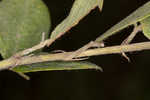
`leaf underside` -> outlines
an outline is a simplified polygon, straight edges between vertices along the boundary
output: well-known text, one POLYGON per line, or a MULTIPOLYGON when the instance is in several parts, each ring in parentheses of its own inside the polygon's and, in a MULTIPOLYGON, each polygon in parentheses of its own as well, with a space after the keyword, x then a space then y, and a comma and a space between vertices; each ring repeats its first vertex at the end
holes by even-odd
POLYGON ((54 39, 54 40, 65 34, 65 32, 66 32, 74 26, 79 23, 79 21, 83 18, 93 9, 98 6, 101 10, 103 5, 103 0, 75 0, 70 12, 67 18, 62 21, 54 30, 51 34, 50 38, 54 39))
POLYGON ((87 69, 94 69, 101 70, 102 72, 102 68, 92 63, 83 61, 70 62, 60 61, 55 61, 53 62, 45 62, 33 64, 25 66, 21 66, 21 67, 19 66, 14 68, 13 70, 17 72, 28 73, 26 72, 30 72, 45 71, 60 70, 72 70, 87 69))
MULTIPOLYGON (((48 36, 48 32, 50 27, 50 23, 49 14, 47 7, 43 4, 42 0, 3 0, 0 4, 0 47, 3 48, 0 52, 4 58, 8 58, 9 57, 13 54, 17 52, 33 46, 37 44, 41 41, 41 34, 42 32, 46 32, 46 37, 48 36)), ((103 0, 75 0, 75 1, 68 17, 58 25, 52 33, 50 38, 56 39, 62 35, 72 27, 74 26, 85 16, 93 9, 98 6, 101 10, 103 5, 103 0)), ((68 70, 87 69, 97 69, 102 70, 101 68, 94 64, 87 62, 81 62, 83 61, 77 62, 67 62, 58 61, 54 62, 46 62, 34 64, 15 67, 13 70, 14 71, 23 73, 40 71, 61 70, 68 70)))
POLYGON ((145 19, 141 21, 141 22, 143 33, 149 40, 150 38, 150 17, 149 17, 145 19))
POLYGON ((42 31, 46 33, 45 37, 47 38, 48 36, 48 32, 50 28, 50 17, 48 9, 42 1, 43 0, 2 0, 0 3, 0 53, 2 54, 3 58, 7 58, 11 56, 15 53, 22 50, 29 48, 41 42, 42 31))
POLYGON ((95 40, 98 42, 100 42, 109 37, 115 34, 119 31, 129 26, 130 25, 134 24, 145 19, 146 18, 150 16, 150 1, 148 2, 142 6, 140 7, 135 11, 128 16, 124 19, 122 20, 111 28, 104 33, 95 40))
MULTIPOLYGON (((75 0, 75 1, 72 8, 71 9, 70 13, 67 18, 62 21, 54 30, 51 34, 50 38, 54 39, 54 40, 58 38, 64 34, 64 33, 77 24, 78 24, 79 21, 85 16, 93 9, 98 6, 100 9, 101 10, 102 10, 103 2, 103 0, 75 0)), ((89 69, 100 69, 100 67, 98 67, 94 64, 82 62, 44 62, 46 63, 35 64, 23 66, 17 67, 13 69, 17 72, 30 72, 41 71, 58 70, 66 70, 89 69)))

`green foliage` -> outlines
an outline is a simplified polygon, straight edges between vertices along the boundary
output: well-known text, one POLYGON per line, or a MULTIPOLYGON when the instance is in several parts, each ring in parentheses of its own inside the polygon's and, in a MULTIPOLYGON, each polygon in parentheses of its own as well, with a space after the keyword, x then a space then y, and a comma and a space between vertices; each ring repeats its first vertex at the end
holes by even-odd
POLYGON ((97 0, 99 4, 98 6, 100 10, 102 10, 104 2, 104 0, 97 0))
POLYGON ((138 22, 141 22, 143 20, 145 20, 145 21, 142 23, 146 23, 144 22, 146 21, 145 19, 149 18, 150 14, 150 1, 148 2, 141 7, 139 8, 134 12, 121 21, 117 24, 115 25, 99 37, 95 40, 98 42, 100 42, 105 39, 109 37, 110 36, 114 35, 115 34, 119 31, 125 28, 130 25, 134 24, 138 22))
POLYGON ((45 62, 33 64, 25 66, 19 66, 14 68, 13 70, 17 72, 27 73, 28 72, 46 71, 59 70, 70 70, 85 69, 97 69, 102 71, 102 68, 94 64, 88 62, 82 61, 78 61, 74 62, 76 61, 72 62, 68 61, 67 62, 63 61, 55 61, 51 62, 45 62))
MULTIPOLYGON (((0 47, 2 48, 0 52, 4 58, 7 58, 11 56, 19 51, 29 48, 41 42, 42 31, 46 33, 46 38, 48 37, 48 33, 50 26, 50 18, 48 9, 42 1, 43 0, 3 0, 0 4, 0 25, 1 23, 0 32, 0 47)), ((99 6, 102 10, 103 0, 86 0, 88 1, 82 0, 76 0, 67 19, 65 20, 59 25, 58 26, 53 33, 52 32, 51 38, 57 38, 70 28, 72 27, 79 22, 79 20, 89 13, 94 7, 99 6)), ((85 69, 97 69, 101 68, 93 64, 85 62, 46 62, 42 63, 34 64, 29 65, 21 66, 14 68, 13 71, 24 73, 25 72, 45 71, 52 70, 64 70, 85 69)))
POLYGON ((47 33, 45 37, 48 37, 48 32, 50 28, 50 18, 48 9, 42 1, 43 0, 2 0, 0 3, 0 49, 1 47, 0 51, 3 57, 6 58, 10 57, 12 55, 17 52, 31 47, 41 42, 42 31, 43 32, 47 33))
MULTIPOLYGON (((29 48, 41 42, 42 31, 46 33, 46 39, 48 36, 48 32, 51 25, 50 24, 50 19, 49 12, 46 6, 42 1, 43 0, 3 0, 0 4, 0 52, 4 58, 7 58, 16 53, 19 51, 29 48)), ((66 30, 67 31, 74 26, 79 23, 79 21, 87 15, 90 11, 96 7, 97 7, 101 10, 103 6, 103 0, 75 0, 70 12, 67 18, 62 21, 52 32, 50 38, 54 40, 65 34, 66 30)), ((140 22, 142 26, 144 35, 150 39, 150 28, 149 30, 150 22, 150 1, 145 4, 130 15, 114 26, 99 37, 95 41, 100 42, 105 39, 130 25, 140 22)), ((56 62, 46 62, 34 64, 23 66, 21 66, 14 68, 14 71, 21 72, 34 72, 38 71, 59 70, 64 70, 85 69, 100 69, 95 65, 90 63, 80 62, 63 62, 58 61, 56 62)))
POLYGON ((98 6, 100 9, 101 10, 103 6, 103 0, 75 0, 70 12, 70 13, 67 18, 62 21, 54 30, 51 34, 50 38, 54 39, 54 40, 65 34, 66 30, 67 31, 74 26, 79 23, 80 20, 84 17, 93 9, 98 6))
POLYGON ((141 21, 141 23, 143 30, 144 35, 149 39, 150 39, 150 17, 147 18, 141 21))

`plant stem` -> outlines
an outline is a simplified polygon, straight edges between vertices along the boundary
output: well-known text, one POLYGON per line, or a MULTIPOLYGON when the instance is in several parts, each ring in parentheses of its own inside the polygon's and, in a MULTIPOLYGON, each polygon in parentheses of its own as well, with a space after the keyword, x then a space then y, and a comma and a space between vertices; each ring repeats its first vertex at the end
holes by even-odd
MULTIPOLYGON (((29 56, 25 56, 18 59, 19 58, 12 57, 8 59, 0 61, 0 70, 7 69, 8 69, 12 66, 14 66, 14 67, 19 65, 23 65, 36 63, 50 61, 56 61, 58 60, 65 61, 65 58, 69 56, 67 55, 70 55, 75 52, 75 51, 73 52, 58 53, 54 54, 41 55, 29 56)), ((102 48, 90 49, 83 52, 76 57, 82 57, 93 56, 100 55, 113 54, 125 52, 130 52, 137 51, 146 50, 150 49, 150 42, 144 42, 140 43, 134 43, 134 44, 114 46, 102 48)), ((73 60, 77 60, 76 58, 74 59, 70 59, 73 60)))

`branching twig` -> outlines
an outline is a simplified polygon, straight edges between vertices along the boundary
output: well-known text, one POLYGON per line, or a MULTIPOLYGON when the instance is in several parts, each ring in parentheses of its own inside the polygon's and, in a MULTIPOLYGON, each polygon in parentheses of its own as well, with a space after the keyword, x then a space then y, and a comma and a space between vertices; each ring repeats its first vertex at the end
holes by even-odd
MULTIPOLYGON (((136 24, 138 23, 134 24, 134 28, 132 32, 121 44, 122 45, 129 44, 134 38, 138 32, 142 31, 142 25, 137 26, 139 25, 136 24)), ((123 51, 122 53, 123 58, 124 56, 130 63, 130 59, 123 51)))
MULTIPOLYGON (((40 62, 53 61, 60 60, 64 61, 64 58, 67 57, 73 53, 75 52, 66 52, 64 53, 59 53, 53 54, 43 55, 27 56, 22 57, 18 59, 17 59, 14 57, 12 57, 8 59, 1 61, 0 62, 0 70, 4 69, 8 69, 12 66, 15 65, 16 61, 19 62, 17 65, 23 65, 36 63, 40 62)), ((77 57, 81 57, 94 56, 98 55, 113 54, 117 53, 128 52, 137 51, 150 49, 150 42, 144 42, 140 43, 136 43, 128 45, 114 46, 102 48, 99 48, 87 50, 78 55, 77 57)))
POLYGON ((17 57, 20 57, 26 55, 35 51, 39 49, 41 49, 47 45, 53 44, 52 43, 56 40, 50 39, 46 39, 48 40, 43 41, 40 43, 36 45, 31 48, 29 48, 20 52, 19 52, 13 56, 17 57))
POLYGON ((137 26, 135 23, 134 28, 132 32, 122 43, 122 45, 127 44, 129 44, 134 38, 138 32, 142 31, 142 25, 137 26))

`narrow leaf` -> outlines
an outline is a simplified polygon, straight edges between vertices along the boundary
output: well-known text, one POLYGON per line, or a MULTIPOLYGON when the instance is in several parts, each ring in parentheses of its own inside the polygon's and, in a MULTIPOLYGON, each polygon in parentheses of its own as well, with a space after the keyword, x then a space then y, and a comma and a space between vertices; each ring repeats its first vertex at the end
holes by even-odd
POLYGON ((71 62, 58 61, 54 62, 45 62, 33 64, 24 66, 19 66, 14 68, 13 70, 17 72, 25 73, 30 72, 45 71, 61 70, 72 70, 87 69, 97 69, 102 71, 102 68, 92 63, 83 61, 71 62))
POLYGON ((134 24, 150 16, 150 1, 148 2, 141 7, 139 8, 131 14, 117 24, 115 25, 99 37, 95 40, 98 42, 100 42, 105 39, 112 35, 116 34, 117 32, 125 28, 130 25, 134 24))
POLYGON ((147 18, 141 21, 142 29, 145 36, 149 39, 150 39, 150 17, 147 18))
POLYGON ((51 37, 50 38, 54 39, 54 40, 58 38, 64 34, 65 34, 66 30, 67 31, 77 24, 78 24, 81 19, 85 16, 93 9, 98 6, 99 6, 101 10, 103 3, 100 3, 104 1, 102 0, 75 0, 75 1, 70 12, 69 16, 60 23, 54 30, 51 34, 51 37))

